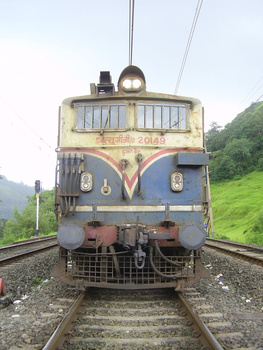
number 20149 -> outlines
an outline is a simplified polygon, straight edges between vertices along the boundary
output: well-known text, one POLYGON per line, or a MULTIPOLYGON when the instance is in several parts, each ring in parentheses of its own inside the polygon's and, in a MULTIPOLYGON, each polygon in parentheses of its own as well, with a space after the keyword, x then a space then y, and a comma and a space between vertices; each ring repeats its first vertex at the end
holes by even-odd
POLYGON ((138 139, 139 143, 142 144, 165 144, 165 138, 163 137, 141 137, 141 135, 138 139))

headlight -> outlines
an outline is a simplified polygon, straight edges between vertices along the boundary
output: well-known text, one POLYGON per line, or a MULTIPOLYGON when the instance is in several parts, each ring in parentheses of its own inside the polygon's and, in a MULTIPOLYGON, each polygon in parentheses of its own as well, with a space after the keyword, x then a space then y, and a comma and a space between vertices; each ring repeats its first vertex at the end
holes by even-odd
POLYGON ((171 174, 171 189, 176 192, 182 191, 183 187, 183 175, 181 173, 177 172, 171 174))
POLYGON ((137 91, 141 89, 142 87, 142 81, 136 77, 128 77, 124 79, 121 84, 123 89, 127 91, 137 91))
POLYGON ((129 79, 125 79, 122 84, 125 89, 130 89, 132 86, 132 81, 129 79))
POLYGON ((93 183, 92 178, 92 174, 88 172, 83 172, 81 175, 80 187, 81 191, 86 192, 90 191, 92 189, 93 183))
POLYGON ((130 65, 124 69, 121 73, 118 82, 118 87, 119 91, 126 93, 134 93, 142 91, 146 91, 146 82, 144 74, 141 69, 135 66, 131 65, 130 65))

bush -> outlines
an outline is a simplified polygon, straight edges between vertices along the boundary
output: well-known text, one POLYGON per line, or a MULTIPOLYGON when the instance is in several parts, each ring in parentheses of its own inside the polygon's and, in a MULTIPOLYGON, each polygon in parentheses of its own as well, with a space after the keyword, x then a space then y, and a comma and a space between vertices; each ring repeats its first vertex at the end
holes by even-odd
POLYGON ((229 240, 229 237, 223 234, 219 234, 218 236, 217 234, 215 235, 216 237, 215 236, 216 239, 229 240))
MULTIPOLYGON (((11 242, 23 239, 26 239, 36 234, 36 199, 33 195, 29 200, 28 204, 25 208, 22 213, 19 213, 17 209, 14 210, 13 217, 15 219, 8 220, 4 227, 3 238, 1 241, 1 244, 7 244, 11 242)), ((45 191, 40 194, 39 203, 39 231, 42 235, 46 235, 52 232, 57 230, 57 222, 56 217, 53 210, 54 204, 54 190, 50 191, 45 191)))
POLYGON ((260 214, 256 220, 251 230, 247 233, 246 237, 246 241, 249 243, 254 243, 259 245, 263 245, 263 209, 260 214))
POLYGON ((258 170, 263 171, 263 158, 260 158, 258 161, 258 162, 257 166, 258 170))

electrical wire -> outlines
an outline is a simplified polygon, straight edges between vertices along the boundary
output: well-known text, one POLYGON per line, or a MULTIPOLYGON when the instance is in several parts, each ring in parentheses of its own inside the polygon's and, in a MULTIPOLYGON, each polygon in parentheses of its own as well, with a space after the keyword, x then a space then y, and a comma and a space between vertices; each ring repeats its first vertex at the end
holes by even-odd
POLYGON ((0 96, 1 99, 16 116, 31 130, 35 135, 51 149, 52 148, 32 127, 31 126, 31 125, 26 122, 12 107, 0 96))
POLYGON ((255 103, 259 101, 263 96, 263 93, 256 101, 255 103))
POLYGON ((176 95, 178 90, 183 73, 188 55, 191 44, 195 30, 196 26, 202 6, 203 0, 198 0, 198 1, 195 14, 189 36, 185 51, 185 52, 180 70, 177 81, 174 93, 176 95))
POLYGON ((259 101, 263 96, 263 93, 256 101, 251 103, 251 107, 249 108, 253 107, 253 105, 259 101))
POLYGON ((259 88, 251 95, 251 94, 262 80, 263 78, 262 76, 249 92, 242 101, 239 105, 238 107, 242 106, 242 105, 248 101, 248 99, 250 99, 262 88, 263 84, 261 84, 259 88))
POLYGON ((133 51, 133 40, 134 22, 134 12, 135 0, 129 0, 129 65, 132 65, 133 51))
POLYGON ((247 111, 248 112, 252 109, 255 104, 263 97, 263 93, 255 102, 251 103, 251 104, 247 111))

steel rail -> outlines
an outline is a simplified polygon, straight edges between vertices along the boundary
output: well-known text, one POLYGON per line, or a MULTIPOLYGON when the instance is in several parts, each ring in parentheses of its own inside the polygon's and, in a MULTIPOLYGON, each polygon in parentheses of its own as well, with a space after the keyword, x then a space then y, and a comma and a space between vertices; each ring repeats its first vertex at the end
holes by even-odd
POLYGON ((56 235, 53 236, 41 238, 36 238, 22 241, 18 242, 15 242, 9 245, 7 245, 0 247, 0 251, 3 250, 10 249, 22 246, 33 244, 35 244, 47 241, 56 239, 56 235))
POLYGON ((251 251, 258 252, 263 254, 263 246, 257 246, 256 244, 252 245, 248 245, 245 243, 232 241, 220 239, 215 239, 207 237, 206 239, 206 243, 210 244, 217 243, 218 241, 219 245, 221 243, 230 246, 242 249, 246 249, 247 251, 251 251))
POLYGON ((26 252, 14 255, 6 258, 0 259, 0 266, 4 263, 10 262, 18 258, 25 257, 29 255, 43 251, 49 249, 58 245, 57 243, 54 243, 48 246, 44 247, 43 247, 26 252))
MULTIPOLYGON (((87 291, 83 291, 78 297, 69 310, 61 322, 53 333, 48 341, 42 350, 53 350, 57 349, 62 346, 65 339, 65 337, 70 330, 72 322, 74 322, 78 316, 77 312, 85 299, 87 291)), ((177 293, 183 305, 187 311, 188 317, 194 324, 193 328, 197 333, 196 337, 200 337, 200 341, 207 349, 212 350, 224 350, 209 330, 191 307, 189 303, 185 299, 179 291, 177 293)))
MULTIPOLYGON (((216 250, 225 254, 228 255, 236 257, 246 261, 249 261, 259 266, 263 267, 263 254, 262 250, 260 250, 261 254, 254 250, 252 246, 250 250, 246 250, 242 251, 241 250, 237 250, 237 248, 233 248, 233 245, 230 243, 229 246, 231 246, 232 245, 232 250, 231 247, 227 248, 227 243, 224 242, 225 246, 226 247, 220 246, 213 242, 210 241, 205 243, 204 247, 205 247, 216 250)), ((247 249, 249 247, 244 246, 243 249, 247 249)))
POLYGON ((201 338, 200 340, 204 346, 211 350, 224 350, 221 346, 217 341, 213 335, 204 323, 195 312, 187 301, 183 296, 181 292, 177 292, 178 295, 180 299, 187 311, 190 317, 194 323, 198 333, 199 333, 201 338))
POLYGON ((58 348, 62 344, 64 340, 63 339, 64 334, 69 330, 70 325, 74 320, 77 316, 77 311, 82 303, 86 296, 86 291, 83 291, 76 300, 71 307, 62 321, 56 329, 46 344, 42 349, 43 350, 54 350, 58 348))

